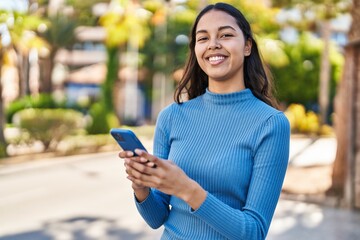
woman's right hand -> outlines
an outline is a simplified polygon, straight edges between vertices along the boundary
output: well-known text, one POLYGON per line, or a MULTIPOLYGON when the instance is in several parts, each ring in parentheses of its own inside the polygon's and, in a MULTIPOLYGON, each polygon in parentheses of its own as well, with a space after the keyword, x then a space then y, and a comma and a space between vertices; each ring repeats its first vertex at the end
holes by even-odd
POLYGON ((131 161, 133 161, 141 163, 146 165, 149 167, 154 167, 153 163, 145 159, 138 156, 134 156, 134 153, 130 151, 123 151, 119 153, 119 157, 125 160, 124 161, 125 170, 128 176, 127 177, 132 183, 132 187, 134 191, 136 197, 139 202, 141 202, 146 199, 146 198, 149 194, 150 188, 139 184, 134 183, 132 180, 131 173, 132 169, 131 168, 126 162, 131 161))

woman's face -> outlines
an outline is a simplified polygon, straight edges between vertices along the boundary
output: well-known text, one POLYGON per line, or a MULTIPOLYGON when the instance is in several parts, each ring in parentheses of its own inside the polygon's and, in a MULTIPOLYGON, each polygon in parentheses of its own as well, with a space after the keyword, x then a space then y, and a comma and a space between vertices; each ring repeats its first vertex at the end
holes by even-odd
POLYGON ((245 88, 244 83, 243 65, 244 61, 244 57, 250 55, 251 51, 251 41, 245 41, 243 34, 233 17, 225 12, 216 10, 211 10, 203 15, 196 28, 195 45, 195 54, 200 67, 208 75, 209 81, 209 90, 215 92, 222 92, 237 91, 245 88))

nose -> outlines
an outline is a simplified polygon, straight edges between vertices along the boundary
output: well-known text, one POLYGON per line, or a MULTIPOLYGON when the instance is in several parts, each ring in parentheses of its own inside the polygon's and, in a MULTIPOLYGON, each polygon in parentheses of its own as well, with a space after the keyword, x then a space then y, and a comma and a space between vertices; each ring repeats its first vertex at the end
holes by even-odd
POLYGON ((209 50, 218 49, 222 48, 221 47, 221 44, 219 43, 217 39, 214 39, 210 41, 208 47, 209 50))

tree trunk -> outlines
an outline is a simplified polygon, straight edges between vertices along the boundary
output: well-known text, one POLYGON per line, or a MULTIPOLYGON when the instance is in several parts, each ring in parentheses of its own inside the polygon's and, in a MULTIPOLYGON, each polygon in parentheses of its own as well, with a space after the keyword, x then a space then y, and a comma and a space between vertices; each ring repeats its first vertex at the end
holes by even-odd
POLYGON ((24 53, 20 51, 17 49, 15 49, 15 50, 17 54, 17 67, 19 82, 19 98, 23 97, 29 94, 30 91, 29 86, 29 73, 30 69, 29 66, 30 66, 29 62, 29 58, 27 53, 24 53))
POLYGON ((329 90, 330 74, 330 70, 329 47, 330 43, 331 31, 330 20, 324 20, 322 23, 322 37, 324 45, 324 46, 321 57, 320 79, 319 94, 320 119, 320 123, 322 124, 326 124, 327 122, 329 102, 329 90))
POLYGON ((337 140, 337 150, 335 159, 333 167, 332 180, 332 185, 328 192, 329 195, 335 195, 341 197, 344 195, 344 191, 346 179, 345 177, 349 175, 347 163, 349 158, 351 138, 351 128, 349 123, 351 119, 351 105, 352 93, 351 89, 353 88, 352 83, 350 80, 354 67, 352 52, 349 48, 345 48, 345 62, 343 71, 343 75, 341 81, 338 86, 337 92, 334 103, 335 114, 334 117, 334 124, 337 140))
POLYGON ((7 145, 4 134, 5 127, 5 123, 4 104, 2 94, 3 90, 2 85, 2 74, 3 56, 3 49, 0 48, 0 158, 6 156, 6 147, 7 145))
POLYGON ((354 107, 353 112, 354 126, 355 132, 354 130, 353 140, 354 156, 353 154, 352 162, 350 166, 353 172, 352 174, 353 178, 352 178, 350 183, 353 188, 354 200, 353 198, 354 203, 354 207, 360 209, 360 39, 359 37, 357 44, 354 48, 354 54, 355 60, 354 64, 356 68, 354 70, 354 91, 356 95, 354 97, 354 107))
MULTIPOLYGON (((103 100, 105 104, 106 109, 109 111, 114 111, 114 106, 117 105, 114 101, 114 93, 114 85, 117 80, 118 80, 119 58, 119 52, 118 47, 108 47, 107 50, 107 58, 108 56, 107 65, 107 72, 105 82, 104 82, 102 87, 103 93, 103 100)), ((117 111, 114 112, 117 113, 117 111)))
MULTIPOLYGON (((2 91, 3 91, 2 87, 1 78, 1 68, 0 70, 0 103, 0 145, 6 145, 5 136, 4 137, 5 123, 4 105, 4 104, 2 96, 2 91)), ((1 156, 1 152, 0 154, 1 156)))
POLYGON ((51 94, 53 89, 52 78, 52 73, 55 63, 55 58, 57 51, 58 50, 55 50, 51 51, 49 56, 48 58, 44 58, 40 60, 40 88, 38 92, 51 94))
POLYGON ((360 20, 360 0, 353 0, 352 19, 352 25, 349 34, 349 42, 345 49, 345 62, 342 80, 339 85, 339 87, 335 101, 335 127, 337 135, 337 140, 338 144, 336 157, 333 168, 332 183, 329 193, 333 193, 337 194, 344 199, 344 205, 351 208, 360 208, 360 65, 360 25, 358 24, 360 20))

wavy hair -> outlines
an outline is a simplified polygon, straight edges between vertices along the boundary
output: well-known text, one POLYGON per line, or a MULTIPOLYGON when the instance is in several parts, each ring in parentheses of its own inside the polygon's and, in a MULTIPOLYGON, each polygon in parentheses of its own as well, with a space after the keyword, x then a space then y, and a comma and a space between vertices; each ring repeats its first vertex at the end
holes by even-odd
POLYGON ((202 10, 197 17, 192 28, 191 33, 189 47, 189 52, 187 61, 185 65, 184 73, 175 91, 174 96, 175 103, 183 103, 182 95, 186 94, 189 100, 203 94, 208 86, 208 76, 200 67, 197 61, 195 53, 196 35, 196 30, 198 23, 202 16, 211 10, 217 10, 222 11, 232 16, 236 21, 244 36, 245 40, 251 41, 251 54, 245 57, 244 64, 244 77, 245 87, 251 89, 252 93, 259 99, 271 106, 276 107, 278 106, 276 99, 273 96, 273 91, 270 72, 266 71, 255 40, 254 40, 250 25, 241 12, 236 8, 231 5, 224 3, 218 3, 209 5, 202 10))

